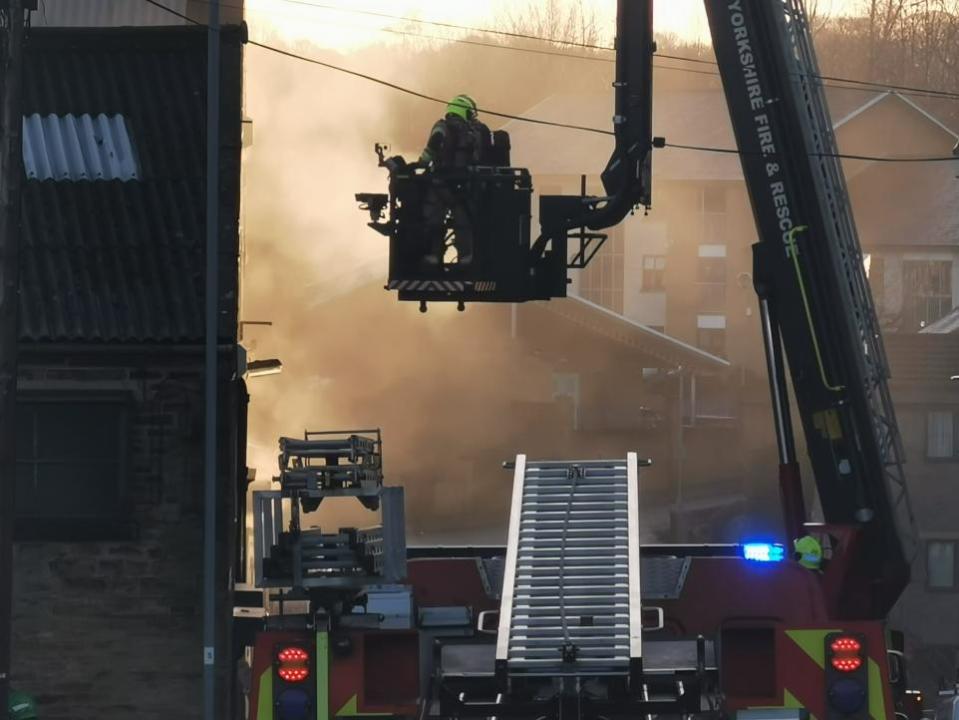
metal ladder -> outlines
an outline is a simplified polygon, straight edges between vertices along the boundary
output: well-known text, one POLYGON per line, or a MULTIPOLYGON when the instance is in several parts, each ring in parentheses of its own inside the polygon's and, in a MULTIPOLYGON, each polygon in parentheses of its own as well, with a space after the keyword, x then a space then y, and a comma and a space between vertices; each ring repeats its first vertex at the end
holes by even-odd
POLYGON ((631 452, 625 459, 575 462, 528 461, 525 455, 518 455, 514 467, 514 483, 496 654, 497 674, 509 676, 564 676, 593 677, 626 676, 641 670, 642 638, 639 550, 638 465, 647 463, 631 452))
POLYGON ((918 533, 903 470, 904 452, 887 380, 890 373, 877 317, 863 263, 863 257, 826 101, 808 24, 804 0, 776 0, 784 6, 779 27, 792 51, 786 58, 793 81, 790 88, 796 95, 805 134, 813 155, 811 159, 818 181, 815 188, 831 221, 831 240, 836 248, 833 254, 839 276, 843 279, 844 306, 848 309, 861 351, 857 357, 872 421, 872 430, 883 464, 886 489, 905 557, 912 560, 918 547, 918 533))

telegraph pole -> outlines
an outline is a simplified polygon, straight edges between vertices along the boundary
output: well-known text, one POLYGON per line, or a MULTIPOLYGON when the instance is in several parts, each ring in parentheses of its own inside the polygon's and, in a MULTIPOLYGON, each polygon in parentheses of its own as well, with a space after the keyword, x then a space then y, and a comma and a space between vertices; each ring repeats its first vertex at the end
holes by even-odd
POLYGON ((16 405, 19 292, 20 189, 22 170, 22 114, 20 93, 21 89, 23 44, 25 29, 24 0, 0 0, 0 92, 2 99, 0 110, 0 712, 6 717, 10 687, 12 628, 13 532, 15 518, 16 449, 15 416, 16 405))
POLYGON ((219 259, 219 200, 220 48, 219 0, 211 0, 209 5, 207 89, 206 242, 206 279, 205 302, 206 317, 205 370, 205 442, 204 465, 204 564, 203 633, 204 656, 203 679, 204 703, 203 720, 216 720, 216 705, 217 629, 216 606, 217 574, 216 554, 217 548, 216 522, 217 500, 217 395, 218 370, 217 354, 219 319, 218 263, 219 259))

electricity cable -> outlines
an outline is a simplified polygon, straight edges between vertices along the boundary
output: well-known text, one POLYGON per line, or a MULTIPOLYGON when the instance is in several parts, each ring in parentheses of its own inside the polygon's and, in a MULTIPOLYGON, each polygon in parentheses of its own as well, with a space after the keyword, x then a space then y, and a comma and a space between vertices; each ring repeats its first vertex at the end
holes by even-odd
MULTIPOLYGON (((319 66, 380 85, 417 98, 445 105, 447 101, 368 74, 323 61, 257 41, 249 40, 249 44, 277 54, 319 66)), ((495 117, 544 126, 610 136, 615 136, 613 131, 586 126, 557 122, 496 111, 485 108, 477 108, 478 112, 495 117)), ((957 158, 953 156, 943 157, 887 157, 860 155, 848 155, 840 153, 812 153, 811 156, 889 163, 955 162, 957 158)), ((691 151, 743 155, 748 154, 735 149, 681 144, 666 142, 665 147, 691 151)), ((144 0, 144 2, 166 11, 195 25, 204 24, 163 4, 157 0, 144 0)))
MULTIPOLYGON (((300 0, 280 0, 283 2, 322 10, 390 19, 409 23, 430 25, 460 31, 501 36, 600 51, 615 51, 614 47, 510 31, 470 26, 361 9, 342 7, 300 0)), ((916 97, 959 100, 959 92, 825 75, 809 75, 816 80, 845 83, 847 85, 824 85, 828 87, 865 92, 883 90, 916 97)), ((515 47, 464 39, 434 36, 388 28, 373 28, 371 30, 506 50, 516 50, 547 55, 553 55, 588 61, 598 61, 615 62, 611 59, 597 58, 588 56, 515 47)), ((717 67, 717 61, 663 53, 655 53, 658 58, 717 67)), ((669 66, 657 66, 670 70, 719 76, 718 72, 699 71, 669 66)), ((260 12, 252 8, 221 2, 225 7, 260 12)), ((210 0, 197 0, 207 5, 210 0)))
MULTIPOLYGON (((289 4, 311 7, 323 10, 390 19, 409 23, 424 24, 467 32, 489 34, 593 50, 614 51, 614 47, 510 31, 464 25, 454 23, 428 20, 413 17, 354 8, 347 8, 304 0, 280 0, 289 4)), ((883 83, 836 76, 814 75, 815 79, 862 85, 877 89, 893 90, 953 99, 959 99, 959 92, 955 92, 914 86, 883 83)), ((657 57, 696 64, 717 66, 716 61, 712 60, 657 53, 657 57)))

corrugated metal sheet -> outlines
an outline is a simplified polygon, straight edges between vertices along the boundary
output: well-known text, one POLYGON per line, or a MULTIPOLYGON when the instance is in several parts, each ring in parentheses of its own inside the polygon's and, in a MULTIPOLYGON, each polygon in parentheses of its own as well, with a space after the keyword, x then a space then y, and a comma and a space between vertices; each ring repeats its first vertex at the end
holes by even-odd
MULTIPOLYGON (((205 102, 206 40, 203 28, 72 30, 40 28, 32 32, 25 63, 24 112, 34 125, 27 130, 36 156, 41 129, 47 148, 75 130, 62 118, 109 118, 115 141, 120 121, 135 146, 136 180, 66 181, 28 177, 23 188, 23 238, 21 250, 21 339, 33 342, 200 343, 203 337, 205 206, 205 102)), ((221 218, 221 339, 228 342, 235 336, 237 283, 241 73, 241 44, 239 31, 226 30, 223 44, 221 218)), ((94 159, 84 156, 78 128, 76 142, 84 162, 64 148, 61 158, 49 164, 51 174, 65 163, 73 176, 82 166, 89 175, 94 159)))
POLYGON ((23 249, 21 253, 21 301, 20 334, 24 339, 58 341, 83 340, 110 341, 196 341, 203 337, 204 200, 202 179, 180 181, 91 183, 27 182, 23 195, 23 249))
POLYGON ((23 118, 23 164, 27 179, 73 181, 118 180, 124 181, 135 180, 138 176, 138 167, 133 146, 124 116, 117 114, 110 116, 104 114, 62 115, 49 114, 45 116, 36 113, 23 118))
MULTIPOLYGON (((39 0, 39 9, 32 13, 31 21, 34 27, 106 27, 129 26, 170 26, 186 24, 185 21, 159 8, 141 0, 39 0)), ((188 0, 164 0, 163 4, 180 13, 186 13, 188 0)))

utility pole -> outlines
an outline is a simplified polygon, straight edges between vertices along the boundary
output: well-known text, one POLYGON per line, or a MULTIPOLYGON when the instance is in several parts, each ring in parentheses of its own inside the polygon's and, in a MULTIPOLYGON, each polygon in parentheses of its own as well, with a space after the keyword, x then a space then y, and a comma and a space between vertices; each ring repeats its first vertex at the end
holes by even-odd
POLYGON ((0 92, 3 101, 0 110, 0 713, 6 716, 10 690, 12 623, 13 533, 15 519, 16 455, 15 411, 16 407, 19 292, 20 189, 22 169, 22 114, 20 93, 21 89, 23 44, 25 29, 24 0, 0 0, 0 92))
POLYGON ((207 89, 206 242, 206 284, 205 299, 206 321, 205 354, 205 441, 204 464, 204 572, 203 627, 204 663, 203 670, 204 720, 216 720, 217 692, 216 670, 217 626, 216 610, 217 566, 216 560, 217 548, 216 522, 217 500, 217 400, 218 365, 217 356, 219 317, 218 263, 219 259, 219 195, 220 49, 219 0, 211 0, 209 5, 207 89))

